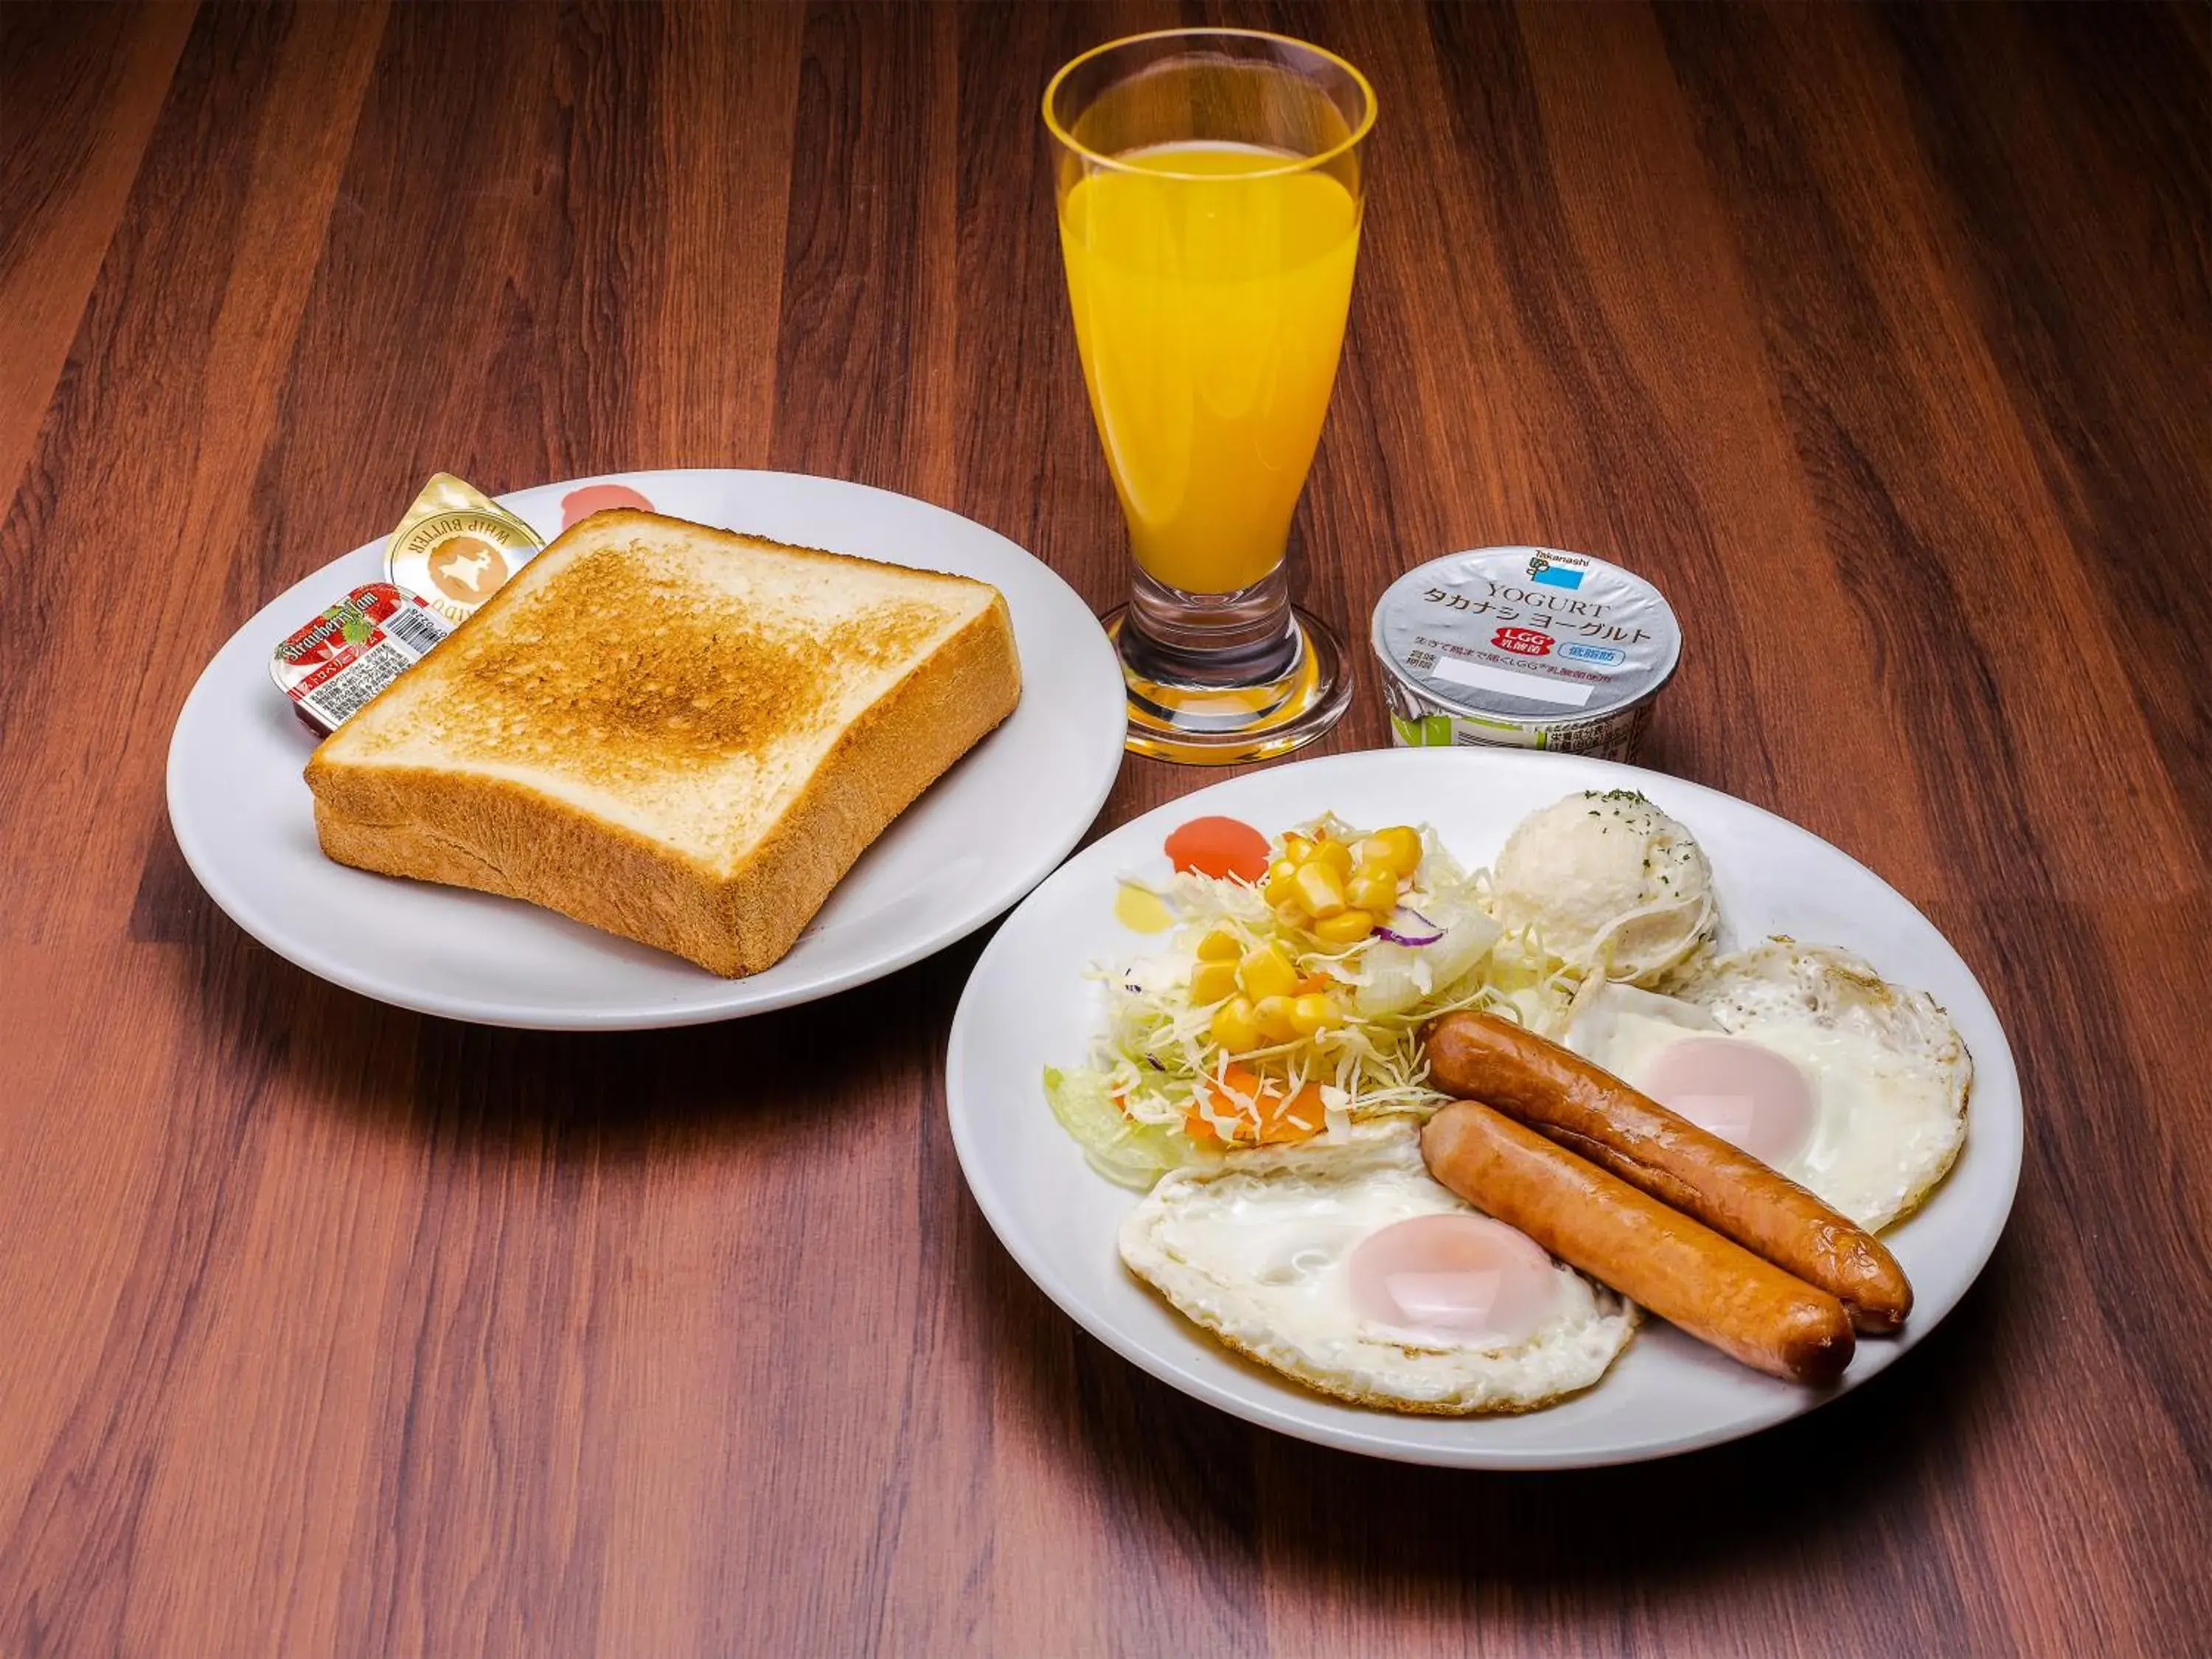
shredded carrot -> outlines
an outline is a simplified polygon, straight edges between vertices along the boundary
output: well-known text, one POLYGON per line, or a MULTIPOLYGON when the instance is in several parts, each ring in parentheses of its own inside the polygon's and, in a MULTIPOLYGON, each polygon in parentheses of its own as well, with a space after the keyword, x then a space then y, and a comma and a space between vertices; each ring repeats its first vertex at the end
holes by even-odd
POLYGON ((1287 1144, 1310 1139, 1325 1126, 1326 1117, 1319 1085, 1310 1082, 1290 1095, 1282 1081, 1258 1075, 1242 1064, 1231 1063, 1217 1077, 1209 1077, 1200 1084, 1201 1099, 1188 1112, 1184 1127, 1194 1139, 1208 1146, 1287 1144))

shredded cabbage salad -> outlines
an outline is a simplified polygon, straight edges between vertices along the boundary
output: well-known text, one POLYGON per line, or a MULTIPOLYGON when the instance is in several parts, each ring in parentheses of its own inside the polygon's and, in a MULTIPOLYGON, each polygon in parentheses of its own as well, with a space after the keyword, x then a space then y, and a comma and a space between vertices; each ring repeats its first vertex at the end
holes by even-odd
POLYGON ((1170 1168, 1220 1157, 1234 1147, 1308 1139, 1355 1121, 1401 1113, 1425 1119, 1449 1098, 1430 1085, 1420 1034, 1430 1021, 1456 1009, 1490 1009, 1535 1026, 1549 1024, 1571 1002, 1577 978, 1555 963, 1532 936, 1505 939, 1489 913, 1486 875, 1464 870, 1422 824, 1417 866, 1401 873, 1394 911, 1374 918, 1374 931, 1350 944, 1319 936, 1313 916, 1296 902, 1272 902, 1301 852, 1320 845, 1373 848, 1377 842, 1329 815, 1272 840, 1270 878, 1261 883, 1182 872, 1158 893, 1177 920, 1157 953, 1093 966, 1090 975, 1102 986, 1106 1015, 1087 1065, 1045 1072, 1050 1108, 1101 1175, 1142 1190, 1170 1168), (1267 1036, 1231 1047, 1218 1033, 1238 1024, 1224 1003, 1251 1004, 1237 991, 1220 995, 1232 940, 1240 983, 1270 946, 1294 969, 1297 1000, 1319 1028, 1285 1033, 1279 1018, 1267 1036), (1194 981, 1215 994, 1199 1000, 1194 981))

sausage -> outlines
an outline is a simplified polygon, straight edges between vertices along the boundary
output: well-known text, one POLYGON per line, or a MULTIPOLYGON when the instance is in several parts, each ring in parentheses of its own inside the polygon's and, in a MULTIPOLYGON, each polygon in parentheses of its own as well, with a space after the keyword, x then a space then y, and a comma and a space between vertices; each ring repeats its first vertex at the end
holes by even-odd
POLYGON ((1486 1105, 1462 1101, 1440 1109, 1421 1133, 1424 1157, 1434 1178, 1477 1207, 1523 1232, 1548 1251, 1697 1338, 1770 1375, 1812 1386, 1832 1383, 1850 1364, 1856 1346, 1850 1322, 1841 1303, 1486 1105))
POLYGON ((1863 1333, 1886 1334, 1900 1328, 1911 1307, 1911 1286, 1892 1254, 1876 1238, 1759 1160, 1668 1109, 1571 1050, 1495 1015, 1459 1012, 1437 1021, 1425 1040, 1431 1073, 1442 1091, 1492 1105, 1840 1300, 1863 1333))

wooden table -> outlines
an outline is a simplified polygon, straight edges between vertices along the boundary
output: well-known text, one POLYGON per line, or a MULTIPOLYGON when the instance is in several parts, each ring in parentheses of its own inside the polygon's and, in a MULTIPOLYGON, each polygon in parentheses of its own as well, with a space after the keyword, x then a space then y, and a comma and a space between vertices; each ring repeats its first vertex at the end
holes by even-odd
MULTIPOLYGON (((2212 1552, 2211 1100, 2203 1082, 2212 824, 2209 28, 2202 8, 1000 7, 64 6, 0 6, 0 1654, 1493 1653, 2162 1655, 2206 1650, 2212 1552), (323 986, 250 942, 200 895, 164 820, 168 727, 200 665, 267 596, 386 526, 434 469, 496 489, 624 467, 762 465, 863 479, 956 507, 1033 549, 1103 610, 1123 582, 1121 539, 1066 324, 1036 100, 1053 67, 1091 42, 1187 15, 1267 23, 1328 42, 1372 73, 1383 109, 1352 337, 1298 533, 1304 599, 1354 639, 1391 574, 1452 548, 1529 539, 1617 555, 1662 583, 1691 635, 1647 759, 1791 817, 1874 866, 1931 915, 1981 975, 2012 1033, 2031 1122, 2019 1207, 1979 1287, 1922 1349, 1875 1385, 1773 1434, 1667 1464, 1557 1477, 1478 1477, 1358 1461, 1246 1427, 1158 1385, 1078 1333, 1011 1265, 965 1194, 939 1097, 946 1024, 981 940, 830 1003, 712 1029, 616 1037, 531 1036, 420 1019, 323 986)), ((1207 777, 1133 760, 1101 830, 1207 777)), ((1333 750, 1385 739, 1368 665, 1333 750)))

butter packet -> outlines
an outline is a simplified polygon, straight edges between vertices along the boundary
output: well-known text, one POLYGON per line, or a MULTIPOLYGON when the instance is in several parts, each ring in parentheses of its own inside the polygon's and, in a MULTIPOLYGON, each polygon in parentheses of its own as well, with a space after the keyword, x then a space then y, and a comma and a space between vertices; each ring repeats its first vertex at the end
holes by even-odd
POLYGON ((471 615, 545 544, 528 525, 463 481, 441 471, 429 480, 388 540, 384 564, 387 580, 416 596, 448 623, 457 625, 471 615))

